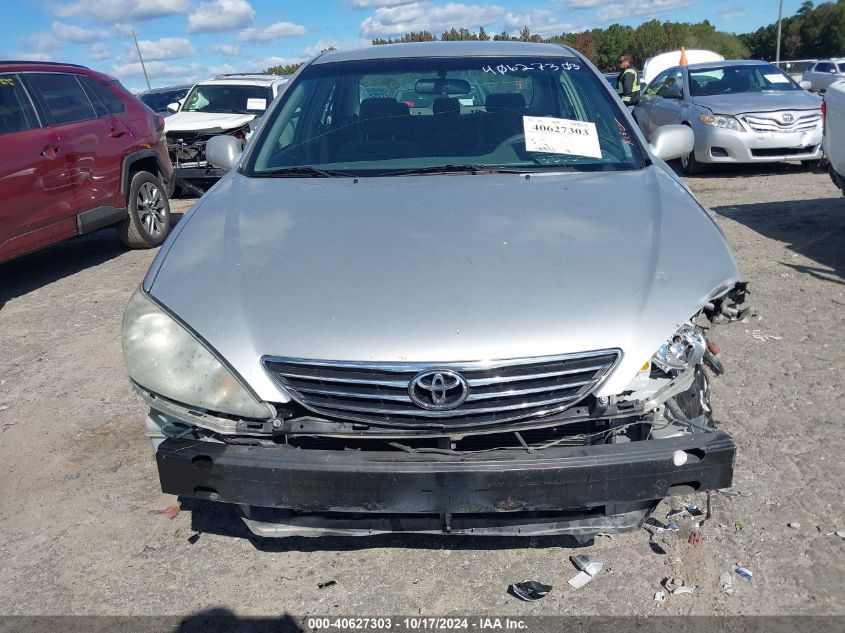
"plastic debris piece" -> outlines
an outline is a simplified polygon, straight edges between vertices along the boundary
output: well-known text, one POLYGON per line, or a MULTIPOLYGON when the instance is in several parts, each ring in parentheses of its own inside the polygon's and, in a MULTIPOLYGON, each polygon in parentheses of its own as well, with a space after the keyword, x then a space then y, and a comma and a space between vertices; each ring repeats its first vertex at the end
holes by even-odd
POLYGON ((845 530, 840 530, 835 532, 833 533, 841 538, 845 539, 845 530))
POLYGON ((546 585, 534 580, 531 580, 513 584, 509 587, 510 593, 521 600, 528 602, 535 602, 545 597, 554 588, 550 585, 546 585))
POLYGON ((724 572, 720 577, 720 582, 722 590, 726 593, 733 593, 732 586, 732 576, 730 572, 724 572))
POLYGON ((187 539, 190 544, 195 544, 200 538, 201 533, 198 532, 192 535, 187 539))
POLYGON ((569 558, 575 566, 580 570, 585 572, 591 576, 595 576, 603 568, 603 562, 598 557, 591 555, 576 555, 569 558))
POLYGON ((617 535, 609 533, 599 532, 600 533, 596 533, 596 537, 606 537, 612 540, 617 540, 617 535))
POLYGON ((181 507, 174 505, 172 505, 167 507, 163 510, 163 514, 172 520, 176 518, 181 512, 181 507))
POLYGON ((686 585, 685 581, 680 577, 664 578, 663 586, 671 595, 691 594, 695 591, 696 587, 695 585, 686 585))
POLYGON ((589 574, 584 571, 580 571, 579 573, 568 581, 567 581, 569 585, 575 589, 579 589, 591 581, 593 577, 589 574))
POLYGON ((679 527, 676 523, 672 522, 673 523, 668 523, 666 526, 666 530, 673 532, 677 532, 679 531, 679 527))
POLYGON ((674 517, 683 518, 688 515, 685 509, 671 509, 667 514, 667 520, 674 517))
POLYGON ((654 517, 648 517, 643 523, 643 527, 647 530, 653 533, 661 532, 667 529, 667 526, 660 521, 654 517))
POLYGON ((684 506, 684 510, 692 517, 702 516, 705 513, 701 510, 694 504, 688 504, 684 506))
POLYGON ((790 522, 786 525, 789 527, 793 529, 800 529, 801 525, 800 522, 790 522))
POLYGON ((736 574, 743 578, 745 580, 749 582, 753 581, 753 573, 746 568, 742 567, 737 567, 735 570, 736 574))
POLYGON ((739 533, 743 531, 743 524, 739 522, 735 522, 734 526, 735 532, 735 533, 739 533))
POLYGON ((696 547, 700 545, 703 539, 703 533, 697 530, 693 530, 690 534, 688 538, 688 543, 693 546, 696 547))
POLYGON ((655 598, 653 598, 655 602, 661 603, 665 601, 666 597, 664 592, 659 590, 660 591, 655 592, 654 597, 655 598))
POLYGON ((665 549, 658 543, 654 541, 650 541, 649 545, 652 551, 657 554, 662 555, 666 555, 667 553, 665 549))
POLYGON ((337 584, 338 583, 334 580, 331 580, 319 583, 318 584, 318 589, 323 589, 337 584))

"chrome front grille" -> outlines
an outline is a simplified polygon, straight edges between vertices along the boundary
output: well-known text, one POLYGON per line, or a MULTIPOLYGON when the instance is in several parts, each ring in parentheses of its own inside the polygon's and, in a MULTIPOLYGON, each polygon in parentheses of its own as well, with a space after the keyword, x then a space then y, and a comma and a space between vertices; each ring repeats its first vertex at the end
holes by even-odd
POLYGON ((483 362, 434 363, 369 363, 264 357, 263 362, 271 374, 300 405, 319 415, 350 420, 410 427, 456 427, 468 425, 486 425, 549 415, 571 407, 591 392, 616 364, 621 356, 619 350, 603 350, 595 352, 558 356, 483 362), (425 371, 457 373, 465 380, 468 390, 463 403, 450 410, 429 410, 419 406, 411 399, 409 389, 415 377, 425 371))
POLYGON ((821 123, 821 113, 817 110, 809 111, 783 111, 767 113, 749 113, 740 116, 753 132, 799 132, 814 131, 821 123))

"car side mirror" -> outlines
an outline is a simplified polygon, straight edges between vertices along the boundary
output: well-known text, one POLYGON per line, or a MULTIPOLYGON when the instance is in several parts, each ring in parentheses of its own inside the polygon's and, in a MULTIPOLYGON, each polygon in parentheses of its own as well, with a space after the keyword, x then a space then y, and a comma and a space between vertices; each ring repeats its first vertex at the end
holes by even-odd
POLYGON ((685 125, 664 125, 656 128, 652 136, 650 144, 650 149, 656 156, 665 161, 673 160, 689 154, 694 150, 694 135, 692 129, 685 125))
POLYGON ((681 89, 678 87, 671 87, 664 90, 664 91, 660 96, 667 99, 674 99, 679 100, 683 99, 683 95, 681 89))
POLYGON ((175 102, 168 104, 166 108, 167 110, 174 113, 178 112, 180 106, 178 102, 175 102))
POLYGON ((810 81, 806 80, 803 80, 799 82, 799 86, 803 89, 805 90, 809 90, 810 89, 812 85, 810 81))
POLYGON ((242 145, 240 140, 233 136, 227 135, 218 135, 209 139, 206 145, 205 155, 208 163, 216 167, 227 170, 234 168, 238 161, 242 152, 242 145))

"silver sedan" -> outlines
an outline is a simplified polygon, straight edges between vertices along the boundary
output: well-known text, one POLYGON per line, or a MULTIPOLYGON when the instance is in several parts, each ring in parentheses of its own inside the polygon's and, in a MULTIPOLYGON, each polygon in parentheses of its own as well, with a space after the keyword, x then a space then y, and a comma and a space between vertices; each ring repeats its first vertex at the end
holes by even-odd
POLYGON ((811 161, 820 159, 822 134, 821 99, 802 89, 800 85, 776 67, 764 62, 745 60, 715 62, 670 68, 659 75, 649 84, 633 114, 646 138, 650 138, 659 126, 682 123, 694 129, 695 149, 680 161, 685 174, 698 173, 706 163, 750 163, 792 160, 811 161))

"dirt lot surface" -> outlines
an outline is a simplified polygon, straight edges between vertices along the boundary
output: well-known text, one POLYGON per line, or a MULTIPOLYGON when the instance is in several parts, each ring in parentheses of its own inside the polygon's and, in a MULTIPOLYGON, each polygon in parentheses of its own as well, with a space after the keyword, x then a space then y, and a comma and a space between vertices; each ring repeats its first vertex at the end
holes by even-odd
MULTIPOLYGON (((126 252, 111 229, 66 243, 0 267, 0 614, 191 614, 218 607, 240 614, 516 614, 845 614, 845 540, 829 533, 845 529, 845 444, 842 419, 845 334, 845 200, 826 177, 785 165, 764 169, 736 169, 688 181, 699 198, 715 212, 747 276, 761 319, 721 328, 718 338, 728 373, 713 382, 715 416, 738 443, 734 488, 727 495, 713 494, 714 514, 699 548, 686 544, 691 522, 681 521, 681 532, 658 539, 666 555, 653 552, 644 530, 599 540, 587 551, 603 558, 605 569, 578 592, 565 584, 575 571, 567 557, 575 551, 559 538, 515 540, 405 536, 264 541, 253 538, 229 508, 193 503, 172 520, 161 512, 177 499, 160 493, 155 463, 141 424, 146 408, 130 389, 123 365, 119 334, 123 308, 151 262, 155 252, 126 252), (541 603, 525 604, 506 594, 509 583, 533 578, 556 587, 541 603), (652 600, 664 577, 679 576, 697 587, 695 594, 652 600), (723 593, 718 577, 741 564, 755 573, 750 584, 732 573, 733 594, 723 593), (321 590, 316 585, 331 579, 338 583, 321 590)), ((663 518, 670 507, 664 500, 656 512, 663 518)), ((192 200, 173 205, 184 211, 192 200)))

